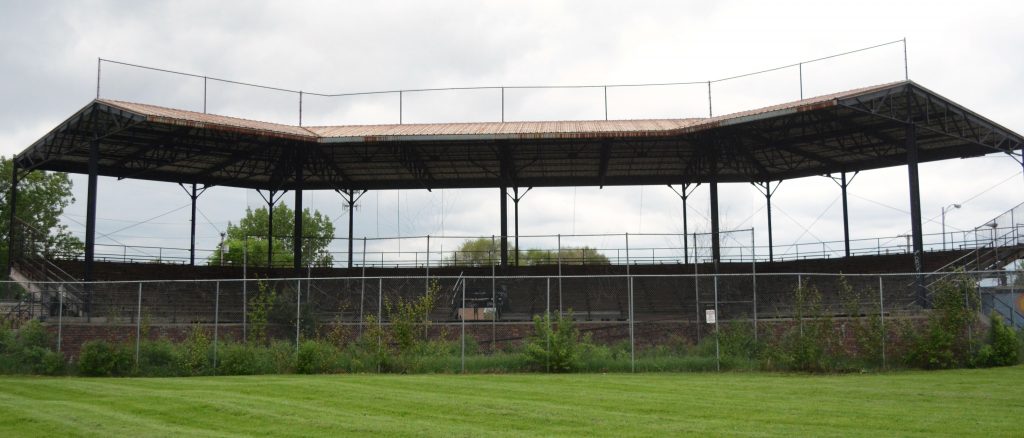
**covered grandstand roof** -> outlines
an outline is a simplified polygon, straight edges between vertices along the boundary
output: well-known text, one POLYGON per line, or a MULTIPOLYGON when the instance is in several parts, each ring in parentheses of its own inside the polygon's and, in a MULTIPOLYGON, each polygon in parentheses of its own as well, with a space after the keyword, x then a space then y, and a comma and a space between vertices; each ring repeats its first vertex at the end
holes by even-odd
POLYGON ((743 112, 709 118, 642 120, 462 123, 300 127, 103 99, 95 99, 16 157, 20 168, 87 173, 91 146, 95 142, 98 152, 98 174, 103 176, 262 189, 381 189, 674 184, 684 182, 739 182, 776 180, 905 165, 908 126, 914 126, 920 162, 1019 150, 1024 143, 1023 137, 909 80, 811 98, 743 112))

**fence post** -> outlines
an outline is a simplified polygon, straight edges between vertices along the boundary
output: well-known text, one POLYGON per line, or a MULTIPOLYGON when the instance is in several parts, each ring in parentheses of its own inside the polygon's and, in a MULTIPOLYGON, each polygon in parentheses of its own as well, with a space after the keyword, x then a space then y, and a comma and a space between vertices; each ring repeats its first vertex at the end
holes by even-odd
MULTIPOLYGON (((378 340, 378 353, 382 348, 382 340, 381 336, 382 330, 382 307, 383 309, 382 296, 383 278, 378 276, 378 305, 377 320, 378 328, 377 326, 378 340)), ((379 360, 377 369, 378 373, 381 371, 379 360)))
POLYGON ((753 227, 751 229, 751 240, 752 248, 751 252, 752 262, 751 264, 752 268, 753 315, 754 335, 754 340, 758 341, 758 320, 757 285, 756 256, 756 246, 753 227))
MULTIPOLYGON (((218 349, 219 321, 219 304, 220 286, 220 282, 217 280, 215 291, 215 309, 214 322, 213 363, 214 374, 216 374, 217 369, 218 349)), ((141 291, 141 284, 140 289, 141 291)))
POLYGON ((295 328, 296 332, 295 336, 296 342, 296 352, 298 352, 300 337, 301 303, 301 279, 296 279, 296 324, 295 328))
POLYGON ((546 352, 545 356, 546 364, 546 372, 550 372, 550 340, 551 324, 550 301, 550 277, 547 277, 546 286, 546 295, 545 318, 548 323, 548 327, 546 339, 546 352))
POLYGON ((142 282, 138 282, 138 287, 137 308, 136 321, 135 365, 136 370, 138 369, 139 365, 140 343, 141 329, 141 310, 142 288, 142 282))
POLYGON ((359 317, 359 334, 361 337, 363 330, 364 310, 366 275, 366 260, 365 256, 366 252, 366 239, 364 235, 363 240, 363 244, 361 265, 361 283, 360 294, 359 317))
POLYGON ((718 274, 714 273, 714 292, 715 324, 715 340, 716 362, 716 370, 720 372, 721 371, 720 362, 720 341, 719 322, 721 318, 718 305, 719 302, 718 297, 718 274))
POLYGON ((62 322, 63 310, 63 306, 64 292, 62 284, 58 290, 59 305, 58 320, 57 352, 60 353, 62 350, 62 322))
POLYGON ((628 278, 629 283, 629 287, 628 291, 629 295, 629 331, 631 351, 631 372, 635 372, 635 345, 634 302, 633 283, 633 279, 630 275, 628 278))
MULTIPOLYGON (((558 287, 559 307, 559 311, 560 317, 562 314, 562 269, 561 246, 561 237, 559 233, 557 236, 557 252, 556 254, 558 270, 558 287)), ((548 293, 550 296, 550 285, 549 283, 548 288, 548 293)), ((548 282, 550 283, 550 277, 548 278, 548 282)))
MULTIPOLYGON (((430 282, 429 278, 430 274, 430 236, 427 234, 426 239, 425 272, 425 287, 424 292, 427 297, 430 293, 430 282)), ((425 309, 425 317, 423 326, 424 334, 424 340, 426 341, 428 337, 428 326, 426 322, 431 318, 429 318, 431 309, 425 309)))
POLYGON ((701 340, 702 327, 703 327, 701 320, 700 298, 699 291, 699 279, 698 266, 695 251, 694 258, 694 272, 695 294, 696 330, 697 343, 701 340))
MULTIPOLYGON (((968 327, 968 340, 969 352, 973 354, 973 327, 975 324, 971 323, 968 327)), ((963 300, 963 304, 965 309, 970 309, 969 304, 969 291, 965 290, 963 300)), ((972 276, 971 280, 973 285, 978 285, 979 279, 972 276)), ((977 316, 972 315, 972 319, 977 319, 977 316)), ((993 240, 993 248, 994 250, 996 245, 993 240)), ((998 260, 998 257, 995 258, 998 260)), ((994 234, 994 228, 993 231, 994 234)))
POLYGON ((887 339, 884 321, 884 294, 883 277, 879 275, 879 296, 880 314, 881 344, 881 350, 882 366, 883 370, 887 368, 886 361, 886 349, 887 339))
POLYGON ((242 295, 242 303, 243 343, 247 343, 247 263, 248 236, 245 236, 243 240, 243 264, 242 295))
POLYGON ((800 99, 803 100, 804 98, 803 85, 802 62, 798 64, 799 78, 799 83, 800 99))
MULTIPOLYGON (((496 269, 493 262, 491 266, 492 270, 491 275, 492 283, 492 303, 495 307, 493 316, 492 317, 492 334, 491 351, 495 351, 496 339, 496 323, 498 308, 496 297, 496 269)), ((493 245, 489 251, 488 258, 493 258, 493 245)))
MULTIPOLYGON (((799 332, 802 338, 803 334, 803 310, 798 307, 796 312, 799 312, 799 332)), ((803 293, 802 288, 802 274, 797 274, 797 290, 795 291, 798 295, 803 293)))
POLYGON ((463 277, 462 282, 462 301, 460 318, 461 320, 461 372, 465 374, 465 346, 466 342, 465 327, 465 321, 466 285, 465 279, 463 277))

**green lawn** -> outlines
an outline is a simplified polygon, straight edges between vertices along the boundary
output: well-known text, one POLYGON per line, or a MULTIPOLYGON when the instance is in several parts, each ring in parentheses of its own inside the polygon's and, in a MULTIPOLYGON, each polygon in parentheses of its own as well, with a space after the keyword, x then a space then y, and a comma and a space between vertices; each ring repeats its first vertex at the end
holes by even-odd
POLYGON ((819 436, 935 435, 1024 436, 1024 366, 1011 368, 860 375, 813 376, 747 373, 519 375, 354 375, 162 378, 74 378, 0 377, 0 436, 212 436, 273 435, 277 436, 402 435, 479 436, 483 435, 668 436, 690 435, 819 436))

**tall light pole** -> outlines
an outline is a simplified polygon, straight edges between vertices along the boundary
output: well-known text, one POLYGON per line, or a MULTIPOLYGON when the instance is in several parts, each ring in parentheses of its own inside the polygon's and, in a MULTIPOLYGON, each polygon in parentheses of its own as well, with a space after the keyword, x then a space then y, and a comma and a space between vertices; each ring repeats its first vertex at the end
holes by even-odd
POLYGON ((956 203, 954 203, 947 206, 942 207, 942 229, 943 251, 947 250, 946 249, 946 238, 945 217, 946 212, 948 208, 956 209, 960 209, 963 205, 956 203))

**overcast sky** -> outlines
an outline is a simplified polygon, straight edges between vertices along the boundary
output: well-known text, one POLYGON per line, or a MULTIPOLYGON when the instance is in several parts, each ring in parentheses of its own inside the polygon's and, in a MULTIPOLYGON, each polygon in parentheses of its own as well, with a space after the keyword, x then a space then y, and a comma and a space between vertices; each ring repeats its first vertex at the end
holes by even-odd
MULTIPOLYGON (((1020 105, 1024 7, 1020 2, 622 2, 357 2, 27 2, 1 0, 0 9, 0 154, 18 153, 95 97, 98 57, 292 89, 329 93, 454 86, 595 84, 702 81, 730 76, 907 38, 909 78, 1017 132, 1024 132, 1024 105, 1020 105)), ((665 186, 640 187, 535 189, 521 202, 521 234, 678 233, 682 230, 680 200, 665 186)), ((356 236, 497 235, 499 191, 491 190, 368 192, 356 212, 356 236)), ((941 207, 960 202, 964 208, 947 213, 947 229, 972 229, 1024 200, 1021 166, 1006 155, 921 165, 922 205, 926 232, 939 232, 941 207)), ((98 243, 182 247, 188 246, 188 197, 173 184, 100 178, 98 243), (132 225, 168 213, 145 224, 132 225)), ((826 177, 814 177, 784 182, 773 199, 776 245, 842 239, 842 217, 838 186, 826 177)), ((850 187, 851 234, 854 239, 896 236, 910 231, 906 170, 894 168, 860 173, 850 187)), ((904 79, 903 45, 893 45, 804 67, 804 93, 809 96, 904 79)), ((103 64, 102 97, 202 110, 203 81, 103 64)), ((609 91, 610 118, 698 117, 707 115, 705 88, 682 86, 609 91)), ((507 120, 595 119, 604 117, 600 90, 515 90, 505 94, 507 120)), ((496 91, 412 94, 404 97, 403 119, 407 122, 497 121, 502 107, 496 91)), ((210 82, 207 97, 209 112, 286 123, 298 123, 296 96, 210 82)), ((790 69, 714 85, 716 115, 799 99, 798 71, 790 69)), ((397 97, 383 96, 305 100, 304 124, 397 123, 397 97)), ((263 200, 253 191, 214 187, 200 198, 199 248, 212 248, 228 221, 237 221, 247 206, 259 207, 263 200)), ((767 240, 763 197, 750 184, 726 184, 720 190, 723 229, 753 229, 760 244, 767 240)), ((305 203, 335 218, 339 236, 344 236, 347 218, 338 194, 306 192, 305 203)), ((74 176, 76 201, 66 212, 65 221, 78 234, 84 229, 85 178, 74 176)), ((691 230, 709 230, 707 188, 702 185, 691 199, 691 230)), ((571 242, 606 247, 622 246, 615 238, 571 242)), ((675 244, 672 238, 656 238, 640 246, 675 244)), ((523 247, 542 246, 549 242, 524 240, 523 247)))

